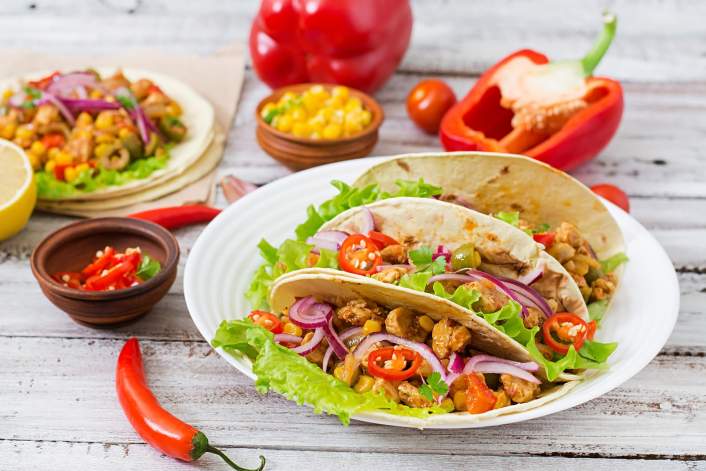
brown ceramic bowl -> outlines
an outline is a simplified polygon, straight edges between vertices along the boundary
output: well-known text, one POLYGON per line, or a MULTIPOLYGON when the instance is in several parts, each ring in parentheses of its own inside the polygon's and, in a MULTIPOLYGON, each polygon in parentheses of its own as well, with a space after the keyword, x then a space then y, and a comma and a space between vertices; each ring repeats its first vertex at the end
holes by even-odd
POLYGON ((165 295, 175 280, 180 252, 177 241, 171 233, 157 224, 132 218, 111 217, 84 220, 65 226, 46 237, 34 250, 31 260, 32 271, 46 297, 55 305, 77 322, 94 326, 105 326, 124 323, 144 315, 165 295), (157 275, 143 283, 133 287, 111 291, 85 291, 66 287, 52 279, 51 274, 61 271, 79 271, 89 263, 96 252, 107 245, 111 245, 119 251, 138 246, 146 254, 160 262, 161 270, 157 275))
MULTIPOLYGON (((288 92, 301 93, 316 84, 312 83, 305 83, 279 88, 259 103, 255 112, 257 124, 256 136, 259 144, 268 154, 293 170, 300 170, 323 164, 362 157, 369 155, 377 142, 379 128, 384 118, 383 110, 376 100, 364 93, 349 87, 350 95, 359 98, 365 108, 371 112, 372 116, 371 123, 360 132, 351 136, 333 140, 301 138, 280 131, 265 122, 261 116, 261 110, 268 103, 278 101, 282 95, 288 92)), ((329 90, 336 85, 330 84, 320 84, 329 90)))

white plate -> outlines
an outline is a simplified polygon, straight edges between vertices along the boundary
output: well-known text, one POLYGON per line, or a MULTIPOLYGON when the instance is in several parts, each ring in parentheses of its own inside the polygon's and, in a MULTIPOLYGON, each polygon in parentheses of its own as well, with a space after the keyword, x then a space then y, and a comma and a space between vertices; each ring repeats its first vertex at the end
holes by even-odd
MULTIPOLYGON (((188 257, 184 278, 185 299, 192 318, 204 338, 210 342, 220 322, 244 317, 250 310, 244 296, 252 274, 261 262, 256 245, 263 237, 275 245, 294 235, 294 228, 304 220, 307 205, 320 203, 337 193, 328 183, 335 179, 350 182, 367 168, 384 158, 343 162, 315 168, 294 174, 265 186, 234 203, 208 225, 196 242, 188 257)), ((426 419, 410 419, 382 413, 366 413, 352 417, 359 420, 390 425, 423 428, 465 428, 490 426, 523 421, 568 409, 597 397, 622 384, 646 366, 658 353, 668 338, 676 321, 679 305, 679 287, 672 264, 662 247, 636 220, 612 204, 606 203, 623 231, 629 258, 621 285, 597 336, 602 341, 618 341, 619 346, 610 359, 610 368, 588 378, 563 397, 532 410, 476 422, 470 414, 448 414, 426 419)), ((254 379, 250 363, 247 359, 233 357, 218 349, 218 353, 241 372, 254 379)))

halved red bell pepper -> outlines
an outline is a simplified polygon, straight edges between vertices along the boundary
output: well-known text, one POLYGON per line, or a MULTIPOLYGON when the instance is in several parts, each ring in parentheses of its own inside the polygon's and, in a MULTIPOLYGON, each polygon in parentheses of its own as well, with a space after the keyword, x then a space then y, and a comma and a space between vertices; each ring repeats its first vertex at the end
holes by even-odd
POLYGON ((398 66, 409 44, 413 20, 409 0, 263 0, 258 13, 252 25, 249 42, 253 65, 259 77, 272 88, 296 83, 309 82, 338 83, 368 92, 373 92, 382 86, 398 66))
POLYGON ((592 76, 593 71, 603 57, 614 37, 617 23, 615 15, 607 14, 602 33, 592 50, 581 60, 552 62, 543 54, 527 49, 518 51, 506 57, 483 74, 465 98, 452 107, 443 118, 440 130, 440 141, 447 151, 471 150, 518 153, 529 156, 563 170, 569 170, 594 158, 609 142, 617 130, 623 111, 623 93, 620 83, 611 79, 592 76))

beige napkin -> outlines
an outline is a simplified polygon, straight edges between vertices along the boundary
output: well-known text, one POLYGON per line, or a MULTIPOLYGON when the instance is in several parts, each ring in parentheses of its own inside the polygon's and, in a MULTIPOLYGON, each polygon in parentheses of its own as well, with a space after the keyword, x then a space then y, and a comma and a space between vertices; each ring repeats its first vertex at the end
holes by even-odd
MULTIPOLYGON (((135 50, 125 53, 110 55, 58 55, 18 50, 0 50, 0 78, 20 77, 30 73, 45 71, 78 69, 93 66, 141 68, 170 75, 186 83, 211 102, 215 109, 216 119, 219 128, 227 132, 235 115, 244 77, 245 52, 242 44, 236 43, 212 55, 206 56, 180 55, 154 50, 135 50)), ((180 190, 150 201, 144 201, 119 208, 107 209, 103 211, 89 210, 83 211, 75 207, 70 211, 62 211, 60 205, 52 205, 44 209, 52 212, 67 213, 88 217, 122 215, 153 208, 199 202, 208 203, 212 201, 214 170, 210 169, 209 173, 186 186, 179 186, 180 190)), ((222 157, 223 145, 217 146, 218 160, 222 157)), ((169 180, 163 185, 169 185, 169 180)))

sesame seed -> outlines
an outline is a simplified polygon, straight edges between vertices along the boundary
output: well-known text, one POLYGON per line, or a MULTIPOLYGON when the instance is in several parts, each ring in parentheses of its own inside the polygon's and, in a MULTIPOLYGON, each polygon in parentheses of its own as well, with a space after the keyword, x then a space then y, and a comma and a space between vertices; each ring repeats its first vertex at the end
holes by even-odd
POLYGON ((372 253, 372 252, 368 254, 368 259, 370 260, 374 260, 376 257, 375 253, 372 253))
POLYGON ((353 261, 353 265, 355 268, 359 268, 359 264, 360 264, 358 259, 354 259, 353 261))
POLYGON ((366 246, 366 242, 364 240, 360 242, 360 246, 363 248, 367 247, 366 246))
POLYGON ((105 276, 108 272, 109 271, 104 269, 101 273, 101 276, 105 276))
POLYGON ((96 257, 102 257, 103 255, 103 251, 99 250, 96 253, 96 257))
POLYGON ((366 261, 362 261, 360 264, 360 268, 364 270, 367 269, 367 263, 366 261))
POLYGON ((65 275, 61 275, 63 276, 61 277, 64 282, 68 282, 70 280, 70 276, 66 274, 63 274, 65 275))

